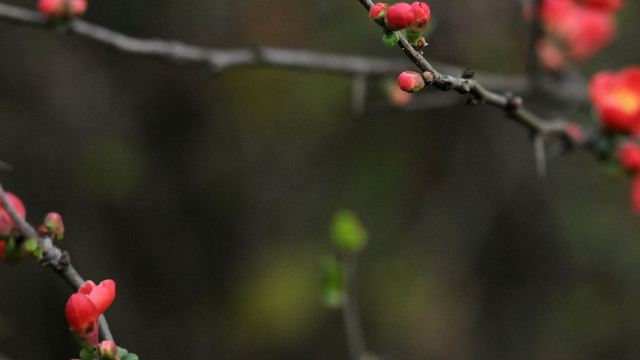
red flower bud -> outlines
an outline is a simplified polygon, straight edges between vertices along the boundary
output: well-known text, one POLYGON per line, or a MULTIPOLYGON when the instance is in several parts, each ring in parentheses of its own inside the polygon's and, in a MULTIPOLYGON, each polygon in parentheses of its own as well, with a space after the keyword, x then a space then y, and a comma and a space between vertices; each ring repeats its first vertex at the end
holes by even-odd
POLYGON ((67 16, 79 16, 85 13, 87 8, 87 0, 39 0, 38 5, 38 10, 45 15, 52 18, 61 18, 67 16))
POLYGON ((70 328, 78 337, 91 344, 96 345, 98 342, 98 318, 109 306, 113 301, 115 297, 115 282, 112 280, 104 280, 97 287, 93 281, 87 281, 78 291, 70 297, 67 303, 65 312, 70 328))
POLYGON ((64 0, 39 0, 38 5, 38 10, 45 15, 49 17, 61 17, 65 14, 66 10, 66 6, 64 0))
POLYGON ((640 146, 636 143, 631 142, 627 142, 620 146, 618 150, 617 155, 618 159, 624 168, 630 171, 635 172, 640 170, 640 146))
MULTIPOLYGON (((47 231, 54 234, 57 240, 62 239, 65 230, 62 218, 60 214, 55 212, 49 212, 45 217, 44 221, 44 225, 47 231)), ((38 230, 40 231, 40 227, 38 230)))
POLYGON ((118 348, 116 344, 113 342, 108 340, 104 340, 98 344, 96 348, 98 353, 101 357, 101 359, 104 359, 113 360, 117 359, 118 348))
POLYGON ((425 81, 419 73, 412 71, 405 71, 398 76, 397 82, 400 89, 407 92, 416 92, 422 89, 425 85, 425 81))
POLYGON ((388 9, 389 9, 389 5, 385 3, 377 3, 371 8, 369 13, 372 20, 376 21, 377 23, 382 24, 384 23, 384 19, 388 9))
MULTIPOLYGON (((8 236, 13 229, 17 229, 17 225, 15 223, 11 218, 7 212, 2 206, 1 199, 0 200, 0 236, 8 236), (8 223, 12 227, 8 229, 8 223)), ((6 192, 7 197, 9 201, 13 206, 17 212, 20 217, 25 218, 26 214, 25 208, 21 200, 16 196, 10 192, 6 192)))
POLYGON ((422 2, 415 2, 411 4, 412 11, 415 18, 415 22, 412 27, 415 30, 424 31, 431 18, 431 12, 429 7, 426 3, 422 2))
POLYGON ((415 21, 415 17, 413 13, 412 8, 409 4, 405 3, 398 3, 388 8, 385 19, 387 27, 393 30, 399 30, 404 29, 412 25, 415 21))

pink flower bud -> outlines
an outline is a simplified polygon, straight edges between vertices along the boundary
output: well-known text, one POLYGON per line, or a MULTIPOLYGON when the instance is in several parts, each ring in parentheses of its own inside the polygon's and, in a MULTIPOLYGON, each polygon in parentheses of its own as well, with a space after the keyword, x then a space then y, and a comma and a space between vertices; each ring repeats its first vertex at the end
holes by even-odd
POLYGON ((118 352, 118 349, 117 345, 113 342, 108 340, 104 340, 98 344, 96 348, 98 353, 101 357, 101 359, 104 359, 115 360, 118 352))
POLYGON ((640 146, 636 143, 628 142, 621 145, 618 150, 617 155, 618 159, 624 168, 630 171, 635 172, 640 170, 640 146))
POLYGON ((376 21, 378 23, 382 24, 384 23, 384 19, 388 9, 389 9, 389 5, 384 3, 377 3, 370 9, 370 13, 369 13, 372 20, 376 21))
MULTIPOLYGON (((53 233, 58 240, 62 239, 65 230, 62 218, 60 214, 55 212, 50 212, 45 216, 44 225, 46 229, 51 233, 53 233)), ((38 230, 40 231, 40 227, 38 230)))
POLYGON ((415 21, 415 17, 412 8, 409 4, 405 3, 398 3, 388 8, 385 19, 387 27, 393 30, 399 30, 404 29, 412 25, 415 21))
POLYGON ((415 22, 412 27, 415 30, 424 31, 431 18, 431 12, 429 7, 426 3, 422 2, 415 2, 411 4, 412 11, 415 18, 415 22))
POLYGON ((405 71, 398 76, 397 82, 400 89, 407 92, 416 92, 422 89, 425 85, 425 81, 419 73, 412 71, 405 71))

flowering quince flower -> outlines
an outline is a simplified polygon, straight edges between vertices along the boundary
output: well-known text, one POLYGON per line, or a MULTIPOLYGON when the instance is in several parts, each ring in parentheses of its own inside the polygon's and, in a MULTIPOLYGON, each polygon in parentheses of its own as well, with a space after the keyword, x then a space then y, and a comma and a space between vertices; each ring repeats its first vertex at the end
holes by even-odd
POLYGON ((87 281, 78 291, 70 297, 66 305, 65 313, 71 330, 79 339, 93 345, 98 345, 98 318, 111 304, 115 297, 115 282, 111 279, 102 281, 98 286, 92 281, 87 281))
POLYGON ((594 75, 591 80, 589 87, 589 95, 592 103, 599 116, 604 127, 612 131, 617 131, 625 133, 629 133, 636 136, 640 136, 640 66, 630 66, 617 73, 610 71, 602 71, 594 75))
POLYGON ((415 21, 415 16, 412 9, 411 5, 407 3, 402 2, 391 6, 387 11, 385 18, 386 24, 389 29, 394 30, 401 30, 406 28, 412 25, 415 21))
POLYGON ((397 82, 400 89, 407 92, 416 92, 420 90, 425 87, 425 82, 421 74, 413 71, 405 71, 398 76, 397 82))
POLYGON ((616 31, 616 23, 612 12, 601 8, 577 3, 571 0, 544 0, 541 5, 539 11, 542 22, 549 32, 563 41, 571 57, 576 60, 585 60, 591 57, 601 49, 612 41, 616 31))
POLYGON ((624 168, 629 171, 636 172, 640 169, 640 147, 637 143, 631 142, 626 142, 619 147, 617 153, 618 159, 624 168))

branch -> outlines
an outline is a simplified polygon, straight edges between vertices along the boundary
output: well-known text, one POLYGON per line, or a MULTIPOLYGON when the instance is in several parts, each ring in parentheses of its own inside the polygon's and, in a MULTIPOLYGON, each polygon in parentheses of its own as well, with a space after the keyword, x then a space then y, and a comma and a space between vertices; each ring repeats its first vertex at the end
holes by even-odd
MULTIPOLYGON (((354 92, 358 91, 364 77, 371 76, 395 76, 406 69, 408 62, 403 59, 393 59, 325 53, 311 50, 296 50, 262 46, 234 49, 218 49, 195 46, 176 41, 169 41, 161 39, 142 39, 133 37, 78 19, 69 21, 68 32, 78 36, 115 49, 127 54, 150 57, 182 65, 206 66, 214 72, 219 72, 237 67, 268 66, 291 69, 321 71, 355 76, 354 92)), ((6 4, 0 2, 0 18, 13 23, 46 29, 50 27, 47 17, 36 11, 6 4)), ((529 84, 525 83, 522 76, 509 76, 497 74, 482 73, 483 83, 496 88, 507 88, 514 86, 524 92, 529 84)), ((460 73, 464 68, 460 66, 438 63, 437 67, 448 73, 460 73)), ((361 112, 360 100, 356 98, 354 108, 356 113, 361 112)), ((576 91, 566 93, 575 98, 576 91)), ((560 92, 557 86, 553 92, 560 92)))
MULTIPOLYGON (((54 245, 52 239, 48 237, 40 237, 37 231, 19 215, 12 203, 9 200, 1 184, 0 185, 0 202, 11 218, 17 225, 22 235, 26 239, 36 239, 39 245, 43 247, 43 258, 40 260, 42 264, 51 268, 58 274, 76 291, 86 282, 77 272, 70 262, 70 258, 67 252, 60 249, 54 245)), ((105 317, 102 314, 99 319, 100 327, 101 338, 113 341, 113 337, 111 333, 105 317)))
MULTIPOLYGON (((432 85, 437 88, 444 91, 455 90, 462 94, 470 94, 476 102, 486 103, 502 109, 513 119, 530 130, 535 134, 539 134, 545 137, 555 135, 559 135, 566 138, 567 122, 561 119, 543 119, 524 107, 522 98, 515 96, 511 93, 499 94, 489 90, 474 79, 457 77, 441 73, 428 61, 424 58, 422 54, 415 50, 403 35, 399 31, 398 33, 400 40, 398 44, 404 52, 415 64, 419 68, 424 72, 429 72, 433 74, 433 80, 432 85)), ((370 0, 358 0, 368 12, 375 3, 370 0)))

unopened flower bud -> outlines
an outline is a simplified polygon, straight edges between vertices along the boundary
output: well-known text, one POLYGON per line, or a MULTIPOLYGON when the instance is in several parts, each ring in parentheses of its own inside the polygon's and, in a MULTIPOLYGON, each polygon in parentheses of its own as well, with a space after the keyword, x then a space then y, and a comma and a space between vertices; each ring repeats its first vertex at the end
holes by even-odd
POLYGON ((57 240, 63 239, 64 234, 64 230, 65 230, 62 218, 60 214, 56 212, 50 212, 45 216, 44 225, 48 231, 54 234, 57 240))
POLYGON ((113 342, 108 340, 104 340, 97 345, 96 349, 102 360, 112 360, 116 359, 118 351, 117 345, 113 342))
POLYGON ((434 78, 434 77, 433 73, 429 72, 430 71, 425 71, 422 75, 423 78, 426 84, 430 84, 433 82, 434 78))
POLYGON ((66 10, 66 5, 64 0, 39 0, 38 5, 38 10, 45 15, 49 17, 61 17, 65 14, 66 10))
POLYGON ((413 13, 412 8, 409 4, 405 3, 397 3, 389 8, 386 13, 385 20, 387 27, 393 30, 401 30, 406 28, 412 25, 415 21, 415 17, 413 13))
POLYGON ((383 25, 385 20, 385 16, 389 7, 389 5, 384 3, 377 3, 371 8, 369 13, 372 20, 381 25, 383 25))
POLYGON ((412 71, 405 71, 398 76, 397 82, 400 89, 407 92, 416 92, 420 90, 425 87, 425 82, 422 76, 416 72, 412 71))
POLYGON ((424 31, 431 18, 431 12, 429 7, 426 3, 422 2, 415 2, 410 5, 415 19, 415 21, 412 27, 415 30, 424 31))

